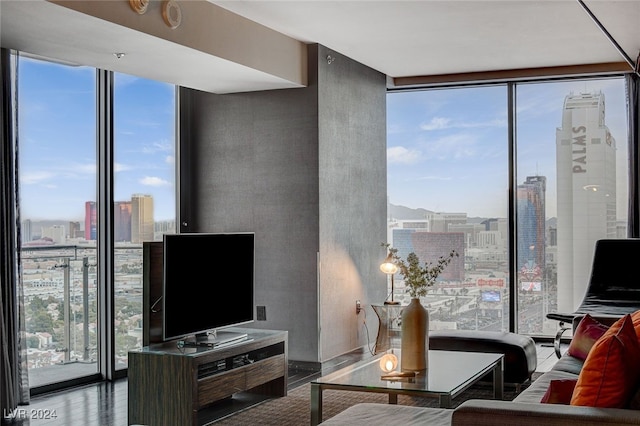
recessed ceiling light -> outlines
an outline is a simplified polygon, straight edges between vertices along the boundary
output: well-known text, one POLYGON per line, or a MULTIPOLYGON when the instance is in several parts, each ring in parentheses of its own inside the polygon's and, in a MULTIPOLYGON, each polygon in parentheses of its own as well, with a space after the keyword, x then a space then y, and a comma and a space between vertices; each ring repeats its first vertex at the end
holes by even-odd
POLYGON ((172 0, 167 0, 163 2, 162 9, 162 15, 166 25, 173 29, 177 28, 181 24, 182 14, 180 6, 176 1, 172 0))
POLYGON ((130 6, 133 10, 139 14, 144 14, 146 11, 149 4, 149 0, 129 0, 130 6))

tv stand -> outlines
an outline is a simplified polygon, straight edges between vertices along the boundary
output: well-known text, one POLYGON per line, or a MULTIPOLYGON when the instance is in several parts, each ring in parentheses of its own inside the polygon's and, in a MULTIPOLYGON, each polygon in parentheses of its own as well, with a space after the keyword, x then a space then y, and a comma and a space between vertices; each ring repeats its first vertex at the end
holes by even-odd
POLYGON ((175 341, 149 346, 128 353, 128 424, 145 424, 200 425, 206 417, 207 408, 215 402, 229 397, 238 392, 245 391, 271 396, 287 396, 287 355, 288 331, 248 329, 228 329, 236 333, 247 335, 244 340, 232 340, 214 347, 202 346, 197 341, 198 346, 178 348, 175 341))

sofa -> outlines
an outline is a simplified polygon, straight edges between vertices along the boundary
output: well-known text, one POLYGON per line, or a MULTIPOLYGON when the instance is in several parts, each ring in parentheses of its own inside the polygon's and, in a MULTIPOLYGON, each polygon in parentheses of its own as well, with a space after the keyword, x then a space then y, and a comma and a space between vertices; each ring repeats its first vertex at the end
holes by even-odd
MULTIPOLYGON (((477 399, 467 400, 454 409, 404 406, 373 403, 361 403, 351 407, 322 423, 327 426, 356 426, 393 425, 451 425, 498 426, 529 425, 534 426, 549 425, 565 426, 640 425, 640 411, 637 402, 640 391, 625 408, 597 408, 593 406, 583 406, 569 405, 568 401, 560 403, 542 403, 542 398, 549 398, 550 385, 554 380, 554 385, 562 381, 575 381, 579 376, 585 363, 581 356, 573 356, 568 349, 557 362, 551 370, 543 374, 534 381, 512 401, 484 400, 477 399)), ((596 319, 605 329, 617 322, 619 318, 605 317, 596 319)), ((583 317, 579 317, 574 320, 574 340, 577 333, 583 317)), ((626 364, 633 368, 632 364, 640 364, 640 358, 626 364)), ((640 327, 640 310, 635 316, 640 327)), ((584 358, 591 348, 587 348, 584 358)), ((595 345, 596 338, 590 343, 595 345)))

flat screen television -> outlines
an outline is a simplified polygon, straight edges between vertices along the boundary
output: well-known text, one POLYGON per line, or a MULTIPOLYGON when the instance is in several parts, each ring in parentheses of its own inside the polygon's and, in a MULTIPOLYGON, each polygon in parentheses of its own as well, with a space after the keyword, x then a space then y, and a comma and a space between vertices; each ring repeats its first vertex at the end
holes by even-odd
POLYGON ((166 234, 163 238, 163 292, 162 296, 163 340, 167 341, 195 337, 195 342, 206 342, 217 344, 246 337, 227 331, 217 332, 221 329, 250 323, 254 321, 255 304, 254 293, 254 269, 255 237, 254 233, 191 233, 187 234, 166 234))

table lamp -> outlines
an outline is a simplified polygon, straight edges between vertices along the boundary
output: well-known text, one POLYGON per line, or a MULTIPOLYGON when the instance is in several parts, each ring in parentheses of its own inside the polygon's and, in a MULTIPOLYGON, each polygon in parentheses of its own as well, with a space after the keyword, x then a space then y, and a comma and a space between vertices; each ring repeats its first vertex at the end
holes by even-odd
POLYGON ((397 265, 394 263, 392 253, 389 253, 384 262, 380 266, 380 270, 384 273, 391 276, 391 300, 384 301, 384 304, 390 304, 394 305, 400 303, 394 300, 394 275, 398 269, 397 265))

